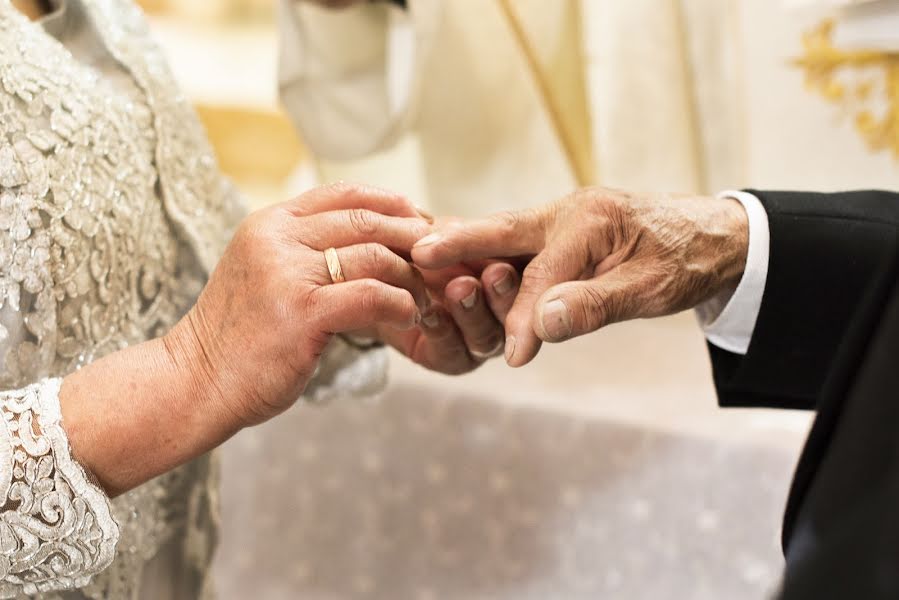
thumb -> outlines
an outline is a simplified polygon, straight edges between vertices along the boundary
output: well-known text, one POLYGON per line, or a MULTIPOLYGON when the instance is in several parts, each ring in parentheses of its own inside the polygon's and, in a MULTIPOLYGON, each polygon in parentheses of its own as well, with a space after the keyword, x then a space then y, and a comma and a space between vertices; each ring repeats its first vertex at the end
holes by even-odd
POLYGON ((524 270, 519 291, 505 320, 506 338, 505 358, 508 364, 513 367, 520 367, 531 361, 539 353, 541 341, 537 334, 539 327, 534 324, 535 307, 539 305, 546 292, 562 282, 577 281, 588 265, 590 260, 589 251, 576 239, 566 239, 549 245, 544 251, 536 256, 524 270))
POLYGON ((639 274, 625 264, 593 279, 559 284, 547 290, 539 299, 534 309, 535 332, 540 339, 547 342, 560 342, 589 333, 616 322, 638 317, 641 313, 639 298, 642 286, 639 274))

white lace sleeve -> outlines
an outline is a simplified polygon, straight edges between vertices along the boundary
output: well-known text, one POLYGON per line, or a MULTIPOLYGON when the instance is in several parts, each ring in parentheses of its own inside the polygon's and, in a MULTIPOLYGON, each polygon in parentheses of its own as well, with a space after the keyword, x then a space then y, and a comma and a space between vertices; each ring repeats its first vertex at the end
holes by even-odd
POLYGON ((304 399, 314 403, 324 403, 341 397, 368 398, 376 396, 387 386, 387 350, 379 348, 364 350, 352 346, 339 337, 335 337, 326 350, 322 357, 316 374, 305 390, 304 399))
POLYGON ((92 576, 106 568, 113 559, 119 534, 107 496, 89 481, 85 471, 72 457, 66 435, 62 427, 59 399, 60 379, 48 379, 21 389, 0 392, 0 411, 4 417, 0 432, 0 487, 4 501, 0 515, 0 598, 11 598, 85 586, 92 576))

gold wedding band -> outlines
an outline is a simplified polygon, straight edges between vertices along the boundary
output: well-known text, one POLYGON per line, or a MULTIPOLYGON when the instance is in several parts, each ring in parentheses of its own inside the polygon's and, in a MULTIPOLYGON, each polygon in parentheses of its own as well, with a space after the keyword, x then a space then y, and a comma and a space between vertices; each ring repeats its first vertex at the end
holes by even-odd
POLYGON ((346 281, 336 249, 332 247, 326 249, 324 252, 328 270, 332 281, 332 283, 342 283, 346 281))

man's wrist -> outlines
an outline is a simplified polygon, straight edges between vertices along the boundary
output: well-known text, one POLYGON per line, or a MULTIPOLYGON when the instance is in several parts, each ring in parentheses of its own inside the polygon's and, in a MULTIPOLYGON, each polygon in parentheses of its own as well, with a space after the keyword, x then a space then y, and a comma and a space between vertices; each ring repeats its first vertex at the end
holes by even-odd
POLYGON ((715 200, 723 203, 727 227, 730 232, 730 251, 723 256, 724 262, 722 266, 722 285, 718 292, 729 290, 732 294, 744 276, 749 250, 749 217, 743 204, 734 198, 723 197, 715 200))
MULTIPOLYGON (((725 350, 741 355, 747 352, 759 313, 767 278, 770 238, 767 214, 761 202, 752 194, 739 191, 727 191, 718 195, 719 200, 740 203, 746 219, 746 234, 748 241, 744 247, 743 272, 734 291, 724 289, 697 307, 697 315, 709 342, 725 350)), ((736 227, 734 235, 741 235, 735 221, 731 226, 736 227)), ((744 240, 739 240, 740 245, 744 245, 744 240)))

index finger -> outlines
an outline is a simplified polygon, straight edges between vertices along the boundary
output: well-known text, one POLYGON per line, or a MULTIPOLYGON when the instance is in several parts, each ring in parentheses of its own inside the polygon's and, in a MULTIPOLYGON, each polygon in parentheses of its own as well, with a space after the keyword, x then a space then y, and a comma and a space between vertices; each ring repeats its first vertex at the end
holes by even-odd
POLYGON ((404 195, 368 185, 339 182, 313 188, 284 204, 296 216, 308 216, 323 212, 353 209, 364 209, 390 216, 420 218, 432 223, 433 217, 415 205, 404 195))
POLYGON ((459 222, 445 226, 418 241, 412 248, 412 258, 418 266, 428 269, 439 269, 459 263, 491 258, 512 257, 537 254, 543 248, 545 241, 545 231, 541 212, 537 210, 504 212, 482 219, 459 222))
POLYGON ((363 209, 346 210, 325 212, 295 220, 287 225, 298 242, 321 251, 330 246, 336 247, 373 242, 384 245, 406 258, 413 244, 430 230, 430 226, 423 219, 386 216, 380 213, 363 209))

